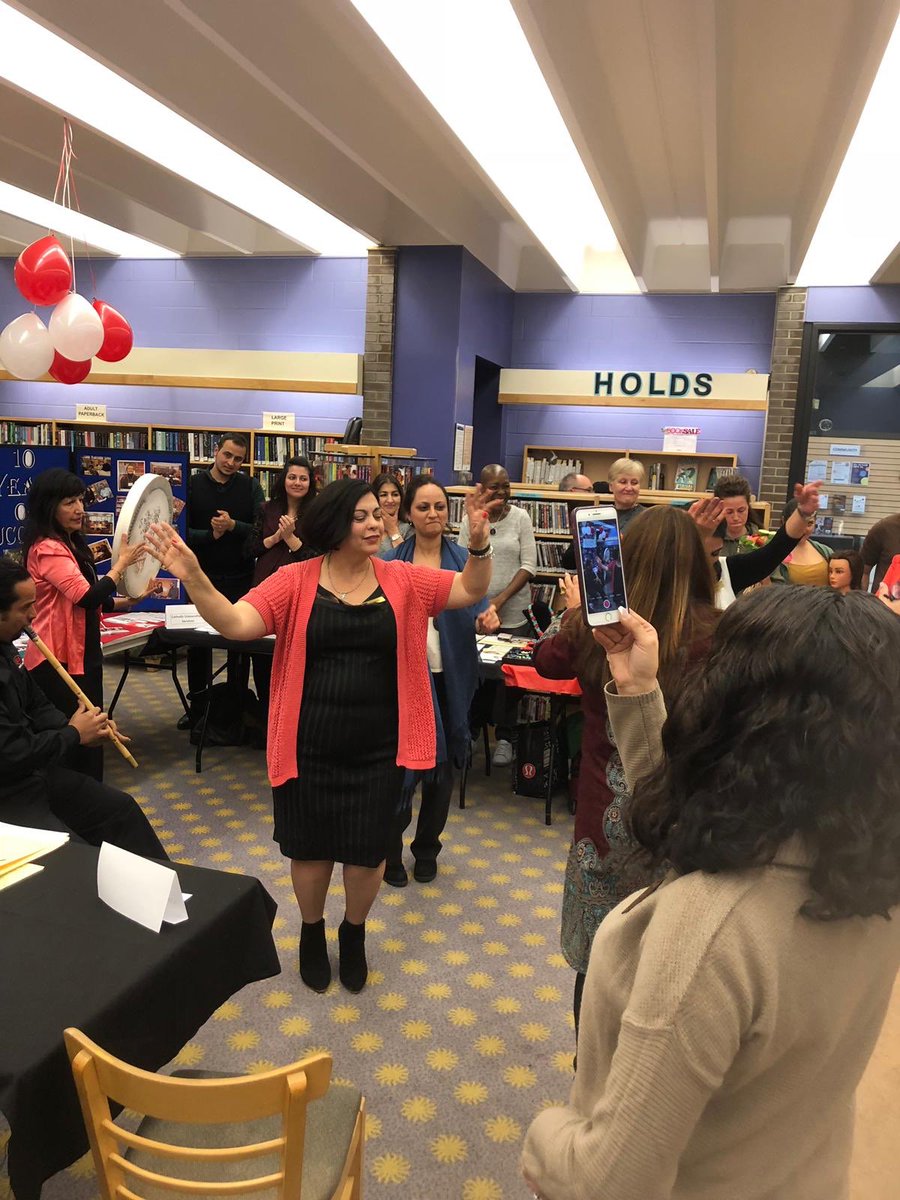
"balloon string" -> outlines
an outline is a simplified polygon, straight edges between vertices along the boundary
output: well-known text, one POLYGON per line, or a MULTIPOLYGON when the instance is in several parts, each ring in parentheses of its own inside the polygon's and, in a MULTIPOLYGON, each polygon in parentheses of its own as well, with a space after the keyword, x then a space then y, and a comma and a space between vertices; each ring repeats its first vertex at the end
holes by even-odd
MULTIPOLYGON (((72 131, 70 121, 65 117, 64 122, 64 164, 63 203, 71 212, 72 206, 71 194, 72 160, 74 153, 72 131)), ((77 292, 77 285, 75 275, 75 263, 74 234, 70 233, 70 241, 71 261, 73 280, 73 291, 77 292)))

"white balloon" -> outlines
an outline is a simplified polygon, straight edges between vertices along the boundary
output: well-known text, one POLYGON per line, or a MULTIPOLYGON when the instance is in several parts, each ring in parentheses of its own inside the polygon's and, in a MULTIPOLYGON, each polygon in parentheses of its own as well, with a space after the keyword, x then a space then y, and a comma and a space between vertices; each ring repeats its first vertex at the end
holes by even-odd
POLYGON ((47 328, 35 313, 25 313, 8 324, 0 334, 0 360, 12 376, 25 380, 37 379, 46 374, 53 360, 54 350, 47 328))
POLYGON ((93 357, 101 347, 105 336, 103 325, 98 314, 84 297, 73 291, 55 306, 49 322, 49 334, 52 345, 63 356, 74 361, 84 361, 93 357))

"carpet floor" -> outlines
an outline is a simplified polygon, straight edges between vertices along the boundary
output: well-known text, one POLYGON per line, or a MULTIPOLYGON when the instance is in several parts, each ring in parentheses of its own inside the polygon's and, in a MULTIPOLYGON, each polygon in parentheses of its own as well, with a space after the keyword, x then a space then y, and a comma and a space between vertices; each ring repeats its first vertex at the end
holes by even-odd
MULTIPOLYGON (((364 1092, 368 1109, 364 1188, 369 1198, 498 1200, 525 1195, 517 1163, 524 1131, 540 1107, 565 1101, 572 1077, 573 1031, 571 996, 574 977, 558 950, 563 871, 573 823, 561 795, 555 801, 553 826, 543 825, 543 801, 512 796, 505 769, 486 779, 480 754, 470 775, 466 810, 452 808, 435 882, 397 890, 384 884, 368 924, 369 985, 355 997, 336 984, 319 996, 302 986, 297 971, 298 914, 285 862, 271 839, 270 793, 261 751, 211 747, 197 776, 187 736, 173 729, 180 711, 167 673, 134 670, 115 716, 131 738, 140 769, 133 771, 115 754, 107 753, 107 779, 138 797, 174 860, 256 875, 279 903, 274 932, 283 967, 280 977, 247 987, 222 1006, 184 1047, 172 1065, 200 1066, 237 1074, 263 1070, 324 1048, 333 1055, 335 1085, 354 1084, 364 1092)), ((895 1122, 900 1089, 900 987, 860 1090, 851 1200, 896 1200, 900 1165, 895 1122)), ((89 1155, 45 1185, 43 1200, 95 1200, 97 1191, 89 1155)), ((343 889, 336 871, 325 916, 336 975, 336 930, 343 913, 343 889)), ((119 671, 111 666, 106 687, 110 695, 119 671)))

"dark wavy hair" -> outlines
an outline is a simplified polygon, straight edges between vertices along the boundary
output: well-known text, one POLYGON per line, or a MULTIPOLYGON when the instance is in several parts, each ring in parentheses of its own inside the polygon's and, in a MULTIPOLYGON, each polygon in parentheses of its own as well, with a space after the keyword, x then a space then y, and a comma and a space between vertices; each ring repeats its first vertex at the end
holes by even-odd
POLYGON ((338 548, 350 534, 353 522, 353 517, 361 499, 368 494, 375 495, 372 484, 362 480, 345 478, 329 483, 303 512, 300 522, 299 536, 304 544, 314 547, 321 553, 328 553, 338 548))
POLYGON ((861 554, 855 550, 851 549, 847 550, 835 550, 828 564, 844 559, 848 564, 851 578, 850 585, 851 590, 858 590, 862 588, 864 569, 864 562, 861 554))
POLYGON ((658 766, 636 785, 631 816, 632 832, 655 862, 669 862, 678 872, 739 870, 771 863, 783 842, 799 834, 809 852, 811 896, 799 910, 808 917, 823 920, 888 913, 900 900, 900 807, 896 798, 900 765, 900 691, 897 686, 897 665, 900 660, 900 621, 885 605, 865 593, 785 585, 741 597, 721 618, 705 670, 671 700, 662 738, 665 755, 658 766))
POLYGON ((90 582, 95 578, 93 559, 87 541, 81 532, 71 533, 63 530, 56 520, 56 510, 63 500, 83 495, 86 490, 85 484, 80 478, 64 468, 50 468, 33 479, 26 504, 27 513, 22 532, 22 561, 27 566, 29 551, 36 542, 44 538, 54 538, 64 542, 71 548, 82 572, 90 582))
POLYGON ((400 504, 397 515, 399 520, 406 520, 406 509, 404 493, 404 487, 400 480, 393 474, 389 472, 381 472, 372 480, 371 487, 377 498, 382 487, 387 484, 394 486, 397 490, 400 496, 400 504))
POLYGON ((312 466, 307 458, 300 456, 292 456, 285 461, 272 487, 270 502, 274 503, 282 513, 288 513, 288 504, 286 488, 286 478, 291 468, 296 467, 306 470, 309 476, 309 488, 307 494, 300 499, 298 513, 299 517, 313 501, 317 493, 317 485, 312 466))

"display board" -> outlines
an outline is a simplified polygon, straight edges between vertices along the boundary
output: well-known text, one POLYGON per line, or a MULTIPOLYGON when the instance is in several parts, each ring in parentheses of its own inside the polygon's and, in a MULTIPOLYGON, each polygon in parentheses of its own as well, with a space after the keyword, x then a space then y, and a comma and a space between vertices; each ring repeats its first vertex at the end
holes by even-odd
MULTIPOLYGON (((187 454, 161 451, 84 448, 75 451, 75 472, 86 483, 84 533, 93 553, 98 574, 104 574, 111 564, 116 520, 132 486, 144 475, 150 473, 167 478, 171 486, 174 502, 174 523, 182 537, 186 538, 186 510, 189 467, 187 454)), ((155 577, 156 592, 135 606, 135 611, 162 611, 168 602, 183 602, 182 584, 167 572, 160 570, 155 577)))
POLYGON ((0 553, 19 552, 21 544, 21 532, 26 514, 26 498, 33 479, 42 472, 53 467, 70 469, 71 455, 68 449, 63 448, 0 444, 0 553))

